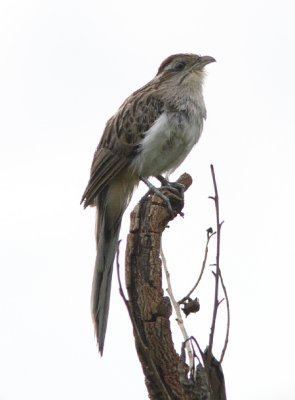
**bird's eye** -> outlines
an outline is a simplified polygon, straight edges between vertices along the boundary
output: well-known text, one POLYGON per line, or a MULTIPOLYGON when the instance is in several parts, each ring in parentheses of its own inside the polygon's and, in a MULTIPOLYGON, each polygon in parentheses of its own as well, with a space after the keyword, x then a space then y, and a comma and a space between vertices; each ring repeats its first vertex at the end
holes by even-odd
POLYGON ((174 67, 175 72, 176 71, 180 71, 184 69, 186 65, 186 63, 182 61, 180 61, 176 63, 174 67))

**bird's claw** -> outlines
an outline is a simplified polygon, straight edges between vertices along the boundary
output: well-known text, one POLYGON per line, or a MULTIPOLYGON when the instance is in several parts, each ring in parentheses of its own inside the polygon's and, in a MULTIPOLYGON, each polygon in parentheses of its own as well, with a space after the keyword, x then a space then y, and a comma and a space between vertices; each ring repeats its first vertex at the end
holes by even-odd
MULTIPOLYGON (((145 196, 144 195, 140 201, 140 202, 144 201, 150 194, 154 193, 156 194, 166 202, 168 209, 172 216, 174 216, 175 212, 172 207, 170 200, 162 191, 163 189, 167 189, 173 193, 173 198, 174 196, 179 200, 183 200, 184 190, 185 188, 183 184, 176 182, 170 182, 163 177, 161 176, 157 177, 157 179, 160 180, 161 184, 162 184, 161 189, 156 188, 156 187, 149 182, 146 178, 142 177, 141 176, 141 180, 150 188, 148 192, 145 196)), ((180 214, 182 216, 184 215, 181 211, 180 214)))
POLYGON ((161 188, 163 189, 167 189, 175 193, 173 194, 180 194, 180 197, 183 198, 185 189, 185 187, 182 183, 176 182, 171 182, 167 180, 167 179, 160 175, 159 174, 156 178, 161 182, 161 188))

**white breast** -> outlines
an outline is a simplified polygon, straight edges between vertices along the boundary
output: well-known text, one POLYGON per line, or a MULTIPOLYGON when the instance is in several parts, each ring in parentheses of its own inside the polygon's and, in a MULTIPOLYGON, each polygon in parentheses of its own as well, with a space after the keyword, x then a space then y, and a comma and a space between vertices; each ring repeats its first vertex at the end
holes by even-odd
POLYGON ((145 134, 145 136, 141 143, 141 150, 137 156, 133 159, 132 166, 133 170, 140 176, 148 177, 165 173, 169 174, 181 164, 198 140, 201 134, 203 126, 203 120, 205 116, 205 111, 199 108, 189 115, 184 112, 177 112, 169 113, 165 112, 157 119, 153 125, 145 134))

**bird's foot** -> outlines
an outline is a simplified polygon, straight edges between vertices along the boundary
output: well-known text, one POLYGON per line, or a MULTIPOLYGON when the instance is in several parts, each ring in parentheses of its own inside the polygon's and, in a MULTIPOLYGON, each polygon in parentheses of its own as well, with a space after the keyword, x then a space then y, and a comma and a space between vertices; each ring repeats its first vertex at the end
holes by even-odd
POLYGON ((185 187, 182 183, 176 182, 171 182, 169 181, 161 175, 156 176, 156 178, 160 181, 161 185, 161 189, 167 189, 171 191, 176 195, 179 195, 179 199, 183 199, 185 188, 185 187))
MULTIPOLYGON (((157 176, 157 178, 161 183, 162 185, 160 190, 156 187, 150 182, 149 182, 147 178, 141 177, 140 179, 148 186, 149 190, 147 194, 142 198, 140 202, 144 201, 149 195, 154 193, 156 194, 165 201, 168 207, 168 209, 172 216, 176 215, 175 214, 175 211, 173 211, 170 200, 161 190, 166 189, 172 192, 173 192, 173 196, 178 200, 183 200, 184 189, 184 185, 181 184, 176 182, 170 182, 163 177, 161 176, 157 176)), ((181 212, 180 215, 184 215, 181 212)))

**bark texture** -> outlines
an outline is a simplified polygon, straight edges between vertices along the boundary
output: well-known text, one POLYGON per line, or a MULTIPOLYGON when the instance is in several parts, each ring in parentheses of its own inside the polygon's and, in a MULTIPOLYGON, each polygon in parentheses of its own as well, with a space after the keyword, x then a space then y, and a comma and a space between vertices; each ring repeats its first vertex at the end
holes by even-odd
MULTIPOLYGON (((211 368, 205 368, 200 364, 196 369, 195 379, 189 373, 189 369, 182 357, 178 355, 174 348, 169 319, 172 313, 172 308, 169 297, 165 296, 162 286, 162 272, 160 254, 161 236, 167 225, 174 217, 181 213, 183 206, 183 199, 169 191, 164 191, 165 195, 169 197, 172 207, 175 212, 174 216, 170 213, 166 201, 155 195, 146 198, 137 205, 131 214, 131 225, 127 243, 126 256, 126 283, 129 299, 127 303, 133 326, 136 347, 145 377, 146 385, 150 399, 155 400, 216 400, 225 400, 225 389, 223 394, 224 382, 221 367, 218 377, 218 389, 209 388, 207 376, 212 376, 211 368)), ((185 190, 192 184, 192 179, 187 173, 179 178, 178 182, 184 184, 185 190)))

